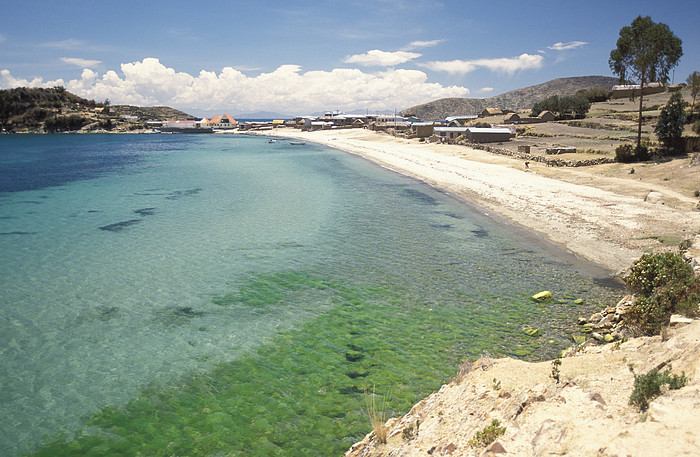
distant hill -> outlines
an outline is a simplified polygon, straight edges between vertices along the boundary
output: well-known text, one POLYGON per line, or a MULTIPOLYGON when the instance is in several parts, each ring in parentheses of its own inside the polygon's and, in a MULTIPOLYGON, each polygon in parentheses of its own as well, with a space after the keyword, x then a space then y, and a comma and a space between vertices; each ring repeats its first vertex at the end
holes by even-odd
POLYGON ((422 119, 443 119, 449 116, 478 114, 486 108, 490 107, 513 110, 530 109, 535 103, 553 95, 563 96, 575 94, 578 90, 596 87, 603 87, 609 90, 618 82, 618 78, 601 76, 584 76, 580 77, 559 78, 537 85, 515 90, 496 96, 483 99, 469 98, 445 98, 403 110, 401 114, 412 114, 422 119))
POLYGON ((118 116, 137 116, 140 122, 167 120, 181 120, 194 119, 196 118, 182 111, 169 107, 162 106, 148 107, 142 107, 127 105, 114 105, 110 107, 111 114, 118 116))

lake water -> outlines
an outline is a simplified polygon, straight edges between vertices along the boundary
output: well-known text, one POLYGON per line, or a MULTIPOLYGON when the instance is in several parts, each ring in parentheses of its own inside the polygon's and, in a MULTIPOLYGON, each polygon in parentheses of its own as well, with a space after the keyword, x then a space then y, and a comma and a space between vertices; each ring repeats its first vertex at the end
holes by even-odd
POLYGON ((0 137, 0 455, 319 455, 337 456, 368 432, 364 392, 373 390, 387 399, 391 413, 401 413, 455 374, 461 360, 487 353, 532 359, 550 358, 569 345, 574 317, 614 301, 621 291, 593 269, 576 263, 513 227, 425 185, 345 153, 312 144, 299 146, 243 135, 48 135, 0 137), (528 297, 544 289, 554 292, 554 302, 536 305, 528 297), (534 338, 523 333, 530 326, 541 329, 542 336, 534 338))

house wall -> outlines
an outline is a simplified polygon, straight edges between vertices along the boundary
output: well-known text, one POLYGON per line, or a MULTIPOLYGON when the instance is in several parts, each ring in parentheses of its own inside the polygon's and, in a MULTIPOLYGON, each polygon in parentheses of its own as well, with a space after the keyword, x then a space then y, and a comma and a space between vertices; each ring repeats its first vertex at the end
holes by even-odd
POLYGON ((475 133, 471 132, 467 132, 467 136, 470 141, 477 143, 500 142, 506 142, 510 140, 512 136, 510 133, 485 133, 477 132, 475 133))

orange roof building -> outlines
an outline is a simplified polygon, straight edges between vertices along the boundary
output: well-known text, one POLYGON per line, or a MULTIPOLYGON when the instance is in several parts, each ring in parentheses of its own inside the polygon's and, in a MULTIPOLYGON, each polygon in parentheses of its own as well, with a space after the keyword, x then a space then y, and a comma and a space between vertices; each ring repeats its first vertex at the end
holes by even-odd
POLYGON ((238 122, 233 117, 226 113, 227 114, 219 115, 215 116, 208 121, 210 126, 216 129, 233 129, 238 127, 238 122))

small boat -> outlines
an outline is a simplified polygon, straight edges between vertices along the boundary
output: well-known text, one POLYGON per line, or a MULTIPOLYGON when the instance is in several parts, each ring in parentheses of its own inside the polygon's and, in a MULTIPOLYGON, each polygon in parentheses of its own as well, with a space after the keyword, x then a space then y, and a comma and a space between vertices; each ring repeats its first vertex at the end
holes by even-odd
POLYGON ((275 143, 278 141, 275 139, 270 139, 269 138, 268 143, 275 143))
POLYGON ((289 144, 292 145, 304 145, 307 143, 304 141, 289 141, 289 144))

